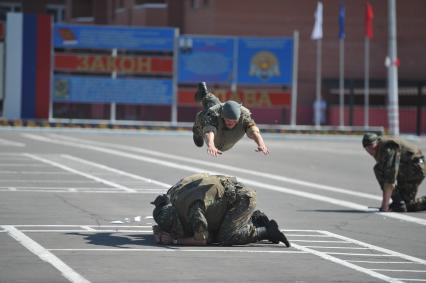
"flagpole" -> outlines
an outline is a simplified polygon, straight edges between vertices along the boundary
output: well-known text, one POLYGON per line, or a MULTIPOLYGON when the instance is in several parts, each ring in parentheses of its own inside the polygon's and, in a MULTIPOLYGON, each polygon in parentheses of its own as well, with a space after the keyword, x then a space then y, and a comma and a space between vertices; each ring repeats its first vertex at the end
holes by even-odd
MULTIPOLYGON (((322 60, 321 62, 322 46, 322 39, 317 39, 317 60, 316 65, 317 63, 316 74, 317 74, 316 79, 316 102, 320 104, 321 96, 321 69, 322 60)), ((315 125, 318 129, 320 126, 320 110, 318 105, 318 110, 317 108, 315 112, 314 110, 315 120, 315 125)))
POLYGON ((369 127, 369 59, 369 49, 370 41, 368 37, 366 37, 364 43, 365 54, 364 67, 364 119, 364 127, 366 131, 369 127))
POLYGON ((294 31, 293 40, 294 40, 293 45, 293 69, 292 67, 293 75, 292 73, 293 79, 292 83, 291 102, 291 126, 295 128, 297 121, 297 106, 298 84, 298 63, 299 35, 299 31, 295 30, 297 31, 294 31))
POLYGON ((344 40, 342 37, 339 41, 339 61, 340 65, 339 70, 339 102, 340 106, 339 111, 339 123, 340 127, 344 127, 344 40))
POLYGON ((389 54, 390 64, 388 67, 388 85, 389 99, 388 110, 389 130, 392 135, 399 135, 399 117, 398 94, 398 78, 397 61, 396 28, 396 0, 389 0, 388 2, 389 32, 388 36, 389 42, 389 54))

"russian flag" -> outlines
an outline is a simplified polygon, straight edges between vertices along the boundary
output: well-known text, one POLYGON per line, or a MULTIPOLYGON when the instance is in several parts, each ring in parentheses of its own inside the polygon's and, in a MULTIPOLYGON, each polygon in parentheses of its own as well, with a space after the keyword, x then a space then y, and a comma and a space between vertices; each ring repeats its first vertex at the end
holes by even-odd
POLYGON ((34 14, 8 13, 6 24, 6 77, 5 88, 4 117, 7 119, 46 119, 49 115, 50 90, 51 80, 51 64, 52 44, 51 39, 52 21, 51 16, 42 14, 34 14))

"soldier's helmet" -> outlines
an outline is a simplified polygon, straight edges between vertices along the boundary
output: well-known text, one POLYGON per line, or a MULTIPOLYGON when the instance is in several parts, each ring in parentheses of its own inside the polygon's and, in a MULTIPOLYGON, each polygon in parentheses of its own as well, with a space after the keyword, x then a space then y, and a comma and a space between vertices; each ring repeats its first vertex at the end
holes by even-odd
POLYGON ((240 104, 235 101, 230 100, 226 102, 225 102, 222 107, 222 117, 226 119, 235 120, 239 120, 241 113, 241 104, 240 104))
POLYGON ((376 142, 379 138, 379 136, 377 134, 373 133, 365 133, 363 137, 362 142, 363 147, 366 147, 376 142))

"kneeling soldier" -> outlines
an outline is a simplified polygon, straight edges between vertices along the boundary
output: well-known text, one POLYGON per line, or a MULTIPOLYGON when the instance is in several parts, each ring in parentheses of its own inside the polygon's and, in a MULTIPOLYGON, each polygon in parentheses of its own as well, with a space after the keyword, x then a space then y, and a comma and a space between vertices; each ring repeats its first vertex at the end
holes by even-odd
POLYGON ((155 239, 159 244, 200 245, 214 244, 229 245, 242 245, 263 240, 268 240, 274 243, 283 242, 288 248, 290 244, 284 234, 279 230, 277 222, 269 219, 259 211, 254 211, 256 204, 256 195, 255 191, 248 189, 234 177, 202 173, 189 176, 180 181, 168 190, 167 194, 158 196, 152 203, 155 207, 153 214, 154 219, 158 225, 153 227, 155 239))

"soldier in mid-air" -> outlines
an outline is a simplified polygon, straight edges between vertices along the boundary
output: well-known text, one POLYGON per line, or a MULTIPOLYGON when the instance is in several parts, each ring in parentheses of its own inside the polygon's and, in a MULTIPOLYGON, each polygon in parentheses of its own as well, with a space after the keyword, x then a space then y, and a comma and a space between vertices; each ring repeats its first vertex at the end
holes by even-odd
POLYGON ((193 139, 196 146, 201 147, 206 143, 208 153, 213 156, 218 156, 224 151, 228 150, 234 146, 245 134, 257 144, 257 151, 267 155, 269 151, 265 143, 255 122, 251 117, 250 111, 237 102, 230 100, 223 103, 212 93, 207 90, 206 84, 203 82, 198 85, 198 89, 195 95, 195 100, 203 105, 203 110, 197 113, 193 129, 193 139))
POLYGON ((266 215, 258 210, 254 211, 256 204, 256 193, 246 187, 234 177, 219 175, 210 175, 206 173, 200 173, 183 178, 168 190, 167 194, 159 196, 151 203, 155 205, 153 216, 157 224, 153 228, 155 240, 158 244, 193 245, 206 245, 210 244, 227 245, 241 245, 266 240, 276 243, 283 242, 288 248, 290 244, 284 234, 279 230, 277 222, 269 219, 266 215))
POLYGON ((364 148, 376 161, 374 168, 374 172, 383 192, 382 201, 380 211, 386 212, 390 211, 397 212, 417 211, 426 210, 426 196, 416 198, 418 188, 425 177, 426 172, 425 163, 425 159, 421 151, 417 146, 395 137, 383 137, 373 133, 367 133, 363 136, 362 143, 364 148), (390 199, 393 199, 390 205, 390 199))

